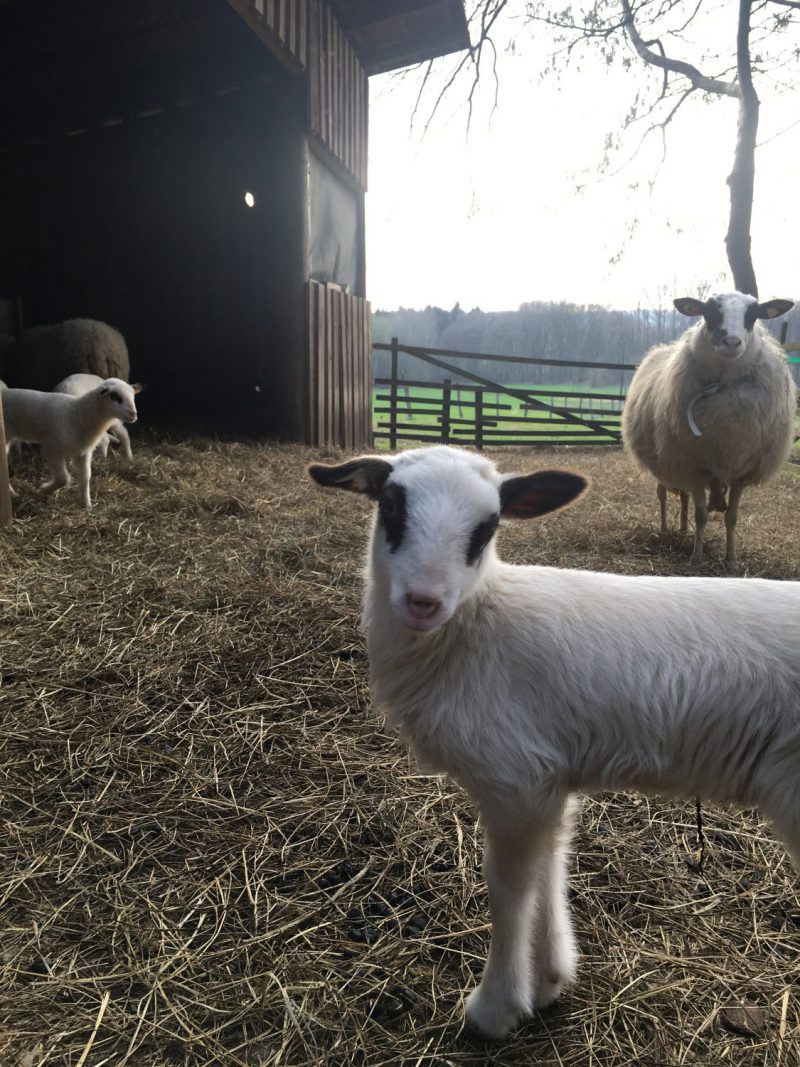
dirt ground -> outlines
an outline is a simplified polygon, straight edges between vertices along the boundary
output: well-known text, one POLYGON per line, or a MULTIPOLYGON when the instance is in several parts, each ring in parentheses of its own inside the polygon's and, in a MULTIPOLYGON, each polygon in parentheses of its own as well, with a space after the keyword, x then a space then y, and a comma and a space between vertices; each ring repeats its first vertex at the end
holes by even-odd
MULTIPOLYGON (((421 775, 369 708, 363 638, 358 630, 359 574, 369 503, 314 488, 303 473, 312 452, 296 447, 139 438, 131 466, 118 457, 96 463, 93 512, 81 512, 74 489, 47 500, 31 493, 41 471, 28 454, 16 465, 17 517, 0 535, 0 811, 0 1062, 1 1066, 330 1065, 566 1065, 600 1067, 694 1064, 800 1065, 800 900, 796 876, 759 815, 704 808, 707 860, 698 873, 694 806, 625 794, 595 797, 584 805, 569 879, 582 959, 578 981, 554 1009, 539 1015, 504 1043, 488 1044, 463 1031, 463 995, 480 973, 488 941, 488 914, 474 814, 460 790, 445 781, 421 775)), ((659 541, 655 487, 614 450, 496 452, 502 470, 565 466, 590 474, 592 491, 568 512, 500 530, 500 550, 507 559, 633 573, 690 574, 689 543, 676 534, 659 541)), ((800 580, 800 468, 787 469, 774 486, 745 493, 739 525, 743 574, 800 580)), ((707 574, 723 576, 724 527, 718 516, 709 525, 707 574)))

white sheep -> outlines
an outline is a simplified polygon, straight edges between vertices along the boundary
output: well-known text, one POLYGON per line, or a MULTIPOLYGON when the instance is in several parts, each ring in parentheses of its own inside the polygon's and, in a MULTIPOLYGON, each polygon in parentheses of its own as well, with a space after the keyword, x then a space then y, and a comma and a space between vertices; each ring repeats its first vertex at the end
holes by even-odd
POLYGON ((653 347, 634 374, 627 396, 622 419, 623 441, 637 462, 657 478, 662 534, 666 533, 666 491, 676 490, 681 496, 681 532, 687 532, 688 496, 692 496, 695 508, 695 539, 692 560, 698 563, 703 557, 703 536, 710 509, 725 512, 726 562, 731 569, 736 567, 735 531, 741 494, 747 486, 764 482, 777 473, 786 461, 792 444, 797 401, 796 390, 781 347, 757 320, 775 318, 792 309, 793 301, 775 299, 761 304, 751 296, 736 292, 713 296, 705 302, 686 297, 674 300, 675 308, 686 316, 702 316, 702 320, 674 342, 653 347))
MULTIPOLYGON (((54 387, 53 392, 58 392, 73 396, 81 396, 101 385, 104 379, 94 374, 77 373, 68 376, 54 387)), ((132 452, 129 434, 121 420, 117 419, 108 428, 100 438, 95 449, 101 452, 103 458, 107 456, 109 445, 112 439, 121 446, 127 459, 132 460, 132 452)), ((144 387, 139 386, 139 391, 144 387)))
POLYGON ((535 517, 568 505, 587 485, 580 475, 559 471, 502 477, 487 457, 440 445, 385 457, 364 457, 334 466, 313 464, 308 471, 316 483, 365 494, 377 503, 366 564, 363 621, 367 633, 371 687, 375 705, 400 732, 426 771, 448 774, 465 788, 479 808, 486 844, 484 863, 493 929, 485 973, 465 1004, 469 1023, 486 1036, 500 1038, 534 1009, 553 1001, 575 974, 577 955, 565 891, 565 866, 576 793, 627 788, 762 807, 798 861, 800 851, 800 582, 737 578, 628 576, 503 563, 497 558, 493 538, 499 519, 535 517))
POLYGON ((104 322, 92 319, 76 318, 52 325, 34 327, 23 331, 17 339, 5 337, 0 340, 0 371, 10 386, 39 390, 50 390, 66 376, 76 373, 90 373, 105 379, 113 377, 128 380, 130 376, 129 355, 124 337, 116 329, 104 322))
POLYGON ((138 385, 131 385, 121 379, 109 378, 91 391, 79 397, 58 393, 9 388, 3 390, 2 398, 7 448, 15 441, 39 444, 53 478, 40 487, 40 492, 49 493, 68 485, 71 479, 67 463, 75 461, 82 505, 91 509, 90 489, 92 452, 101 436, 116 419, 132 424, 137 418, 135 396, 142 388, 138 385))

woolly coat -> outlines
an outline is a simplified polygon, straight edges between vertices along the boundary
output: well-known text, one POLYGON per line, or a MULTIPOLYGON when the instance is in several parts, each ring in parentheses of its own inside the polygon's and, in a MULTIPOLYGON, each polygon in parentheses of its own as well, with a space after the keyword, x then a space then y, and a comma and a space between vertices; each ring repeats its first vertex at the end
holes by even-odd
POLYGON ((114 377, 129 381, 130 367, 127 346, 123 337, 116 329, 101 321, 79 318, 48 326, 35 327, 23 331, 18 340, 3 338, 0 342, 0 373, 10 387, 48 391, 69 375, 76 373, 91 373, 102 379, 114 377))
POLYGON ((700 479, 707 489, 715 477, 726 487, 735 482, 743 486, 764 482, 777 473, 785 461, 792 444, 797 400, 796 389, 780 346, 758 322, 746 352, 736 361, 723 359, 703 337, 702 322, 689 329, 675 342, 654 347, 642 362, 632 380, 623 413, 622 426, 624 443, 640 466, 652 473, 661 484, 688 492, 700 479), (701 435, 693 433, 692 422, 701 435))

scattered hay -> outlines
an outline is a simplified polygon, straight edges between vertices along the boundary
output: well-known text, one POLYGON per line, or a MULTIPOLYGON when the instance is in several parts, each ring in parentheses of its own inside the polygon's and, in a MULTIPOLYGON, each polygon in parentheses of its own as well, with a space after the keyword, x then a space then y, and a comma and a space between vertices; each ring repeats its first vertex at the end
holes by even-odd
MULTIPOLYGON (((319 492, 303 478, 303 448, 198 442, 140 445, 132 468, 118 458, 96 465, 94 512, 82 513, 73 490, 52 501, 21 495, 14 524, 0 533, 2 658, 0 770, 4 827, 0 843, 0 1064, 7 1065, 288 1065, 551 1065, 794 1064, 800 1062, 797 976, 800 898, 784 854, 756 814, 705 810, 708 857, 702 876, 687 859, 695 846, 694 808, 631 795, 597 797, 585 805, 570 882, 583 958, 578 984, 558 1005, 500 1045, 490 1046, 462 1032, 461 993, 480 973, 488 941, 487 904, 472 809, 456 787, 418 774, 395 739, 384 734, 368 708, 364 645, 358 632, 359 568, 368 504, 350 497, 319 492), (764 1022, 745 1033, 720 1022, 733 1005, 764 1022)), ((592 475, 593 491, 578 507, 538 522, 507 527, 500 536, 508 558, 636 573, 690 573, 689 546, 677 536, 659 542, 654 484, 633 471, 618 452, 524 454, 516 450, 498 454, 505 470, 567 463, 592 475)), ((786 473, 775 488, 746 494, 740 524, 741 560, 751 575, 800 579, 800 481, 786 473)), ((723 573, 724 526, 711 519, 706 573, 723 573)), ((21 491, 39 477, 26 457, 17 480, 21 491)))

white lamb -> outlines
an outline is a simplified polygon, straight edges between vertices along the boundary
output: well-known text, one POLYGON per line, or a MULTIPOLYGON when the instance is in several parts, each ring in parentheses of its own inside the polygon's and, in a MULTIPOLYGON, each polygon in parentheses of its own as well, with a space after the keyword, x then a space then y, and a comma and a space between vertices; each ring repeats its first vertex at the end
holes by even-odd
POLYGON ((674 300, 675 307, 686 316, 702 316, 702 320, 672 343, 653 347, 634 374, 624 407, 622 425, 624 443, 637 461, 657 478, 662 534, 666 532, 666 491, 675 490, 681 495, 681 532, 686 532, 689 494, 695 504, 695 539, 692 560, 698 563, 703 557, 703 536, 710 509, 725 512, 727 565, 736 568, 735 531, 741 494, 747 486, 764 482, 777 473, 785 462, 792 445, 797 402, 796 390, 782 349, 757 320, 775 318, 792 309, 793 301, 775 299, 761 304, 751 296, 736 292, 714 296, 704 302, 687 297, 674 300))
MULTIPOLYGON (((54 387, 53 392, 58 392, 77 397, 93 390, 103 383, 104 379, 95 374, 76 373, 66 377, 54 387)), ((96 444, 95 449, 100 451, 103 457, 107 456, 109 445, 112 439, 121 446, 127 459, 132 460, 132 452, 129 434, 121 420, 117 419, 107 429, 96 444)), ((138 386, 136 391, 140 391, 144 386, 138 386)))
POLYGON ((574 975, 577 956, 565 891, 565 866, 575 793, 611 789, 634 789, 762 807, 796 858, 800 858, 800 583, 749 579, 638 577, 507 564, 497 559, 493 538, 499 519, 535 517, 565 506, 582 494, 587 482, 579 475, 557 471, 502 477, 486 457, 440 445, 388 457, 364 457, 334 466, 313 464, 308 472, 319 484, 363 493, 377 502, 366 567, 364 607, 373 699, 428 771, 449 774, 466 789, 478 806, 486 840, 484 871, 489 887, 493 936, 483 979, 466 1001, 468 1022, 485 1035, 499 1039, 530 1012, 553 1001, 574 975))
POLYGON ((49 493, 70 484, 69 460, 75 461, 82 505, 91 509, 90 489, 92 452, 102 434, 118 419, 130 424, 137 420, 135 396, 142 388, 138 385, 131 385, 121 379, 109 378, 93 390, 79 397, 58 393, 21 389, 4 389, 2 396, 7 448, 15 441, 39 443, 53 478, 40 487, 40 492, 49 493))

